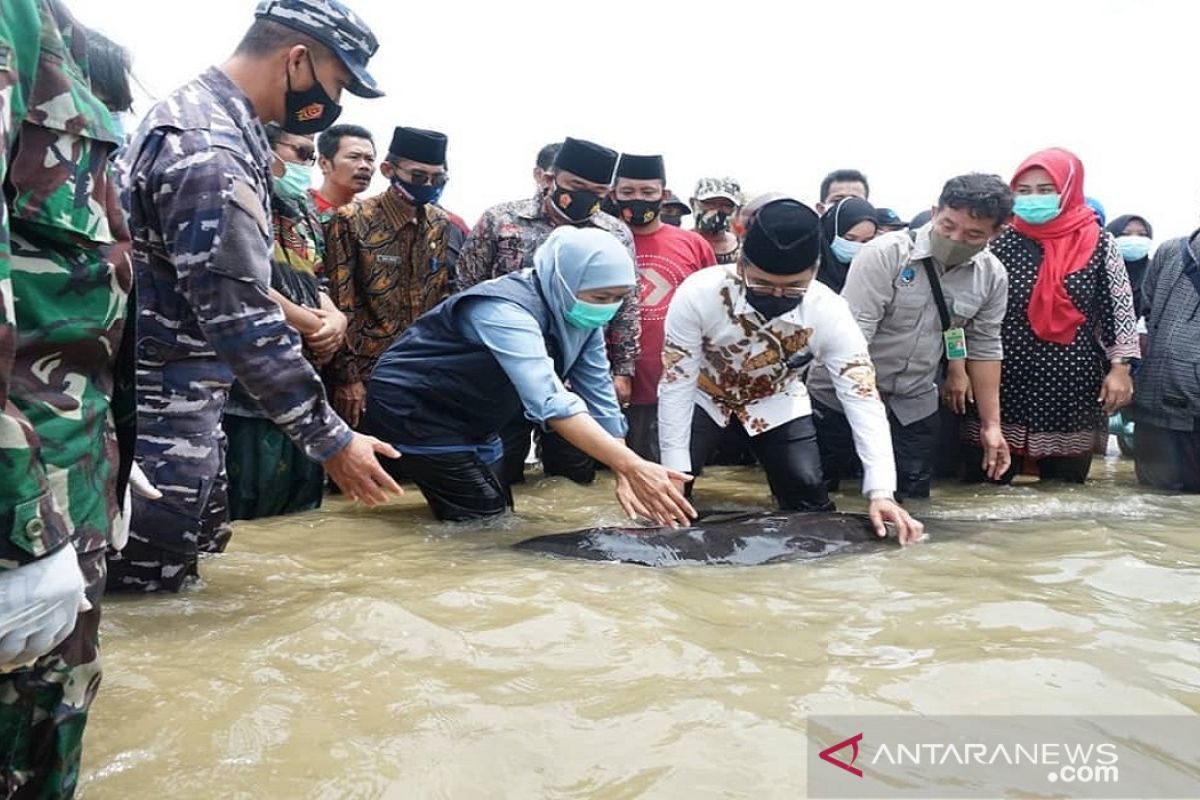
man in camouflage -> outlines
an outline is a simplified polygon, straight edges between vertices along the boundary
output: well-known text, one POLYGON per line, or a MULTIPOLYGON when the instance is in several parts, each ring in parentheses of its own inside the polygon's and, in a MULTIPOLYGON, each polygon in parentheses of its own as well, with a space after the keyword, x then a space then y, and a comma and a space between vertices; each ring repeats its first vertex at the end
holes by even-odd
POLYGON ((84 725, 99 682, 98 629, 105 574, 104 548, 120 511, 121 473, 114 414, 114 361, 120 348, 131 276, 128 235, 108 163, 120 140, 111 114, 89 88, 86 33, 56 0, 4 0, 0 15, 0 180, 5 182, 5 203, 0 209, 0 505, 0 797, 67 798, 75 793, 84 725))
POLYGON ((123 158, 139 305, 137 352, 138 427, 137 460, 148 477, 165 495, 159 500, 136 499, 127 549, 110 559, 110 590, 177 591, 196 570, 199 552, 221 552, 230 537, 221 419, 232 380, 236 378, 309 458, 321 462, 348 498, 378 503, 401 490, 379 465, 375 453, 397 458, 391 447, 352 432, 331 409, 318 376, 302 354, 301 341, 268 293, 273 239, 269 211, 271 153, 262 123, 274 121, 293 134, 310 134, 329 126, 341 111, 337 101, 343 88, 364 98, 381 96, 365 66, 378 45, 367 26, 338 0, 263 0, 256 9, 256 20, 228 62, 210 69, 151 109, 123 158))

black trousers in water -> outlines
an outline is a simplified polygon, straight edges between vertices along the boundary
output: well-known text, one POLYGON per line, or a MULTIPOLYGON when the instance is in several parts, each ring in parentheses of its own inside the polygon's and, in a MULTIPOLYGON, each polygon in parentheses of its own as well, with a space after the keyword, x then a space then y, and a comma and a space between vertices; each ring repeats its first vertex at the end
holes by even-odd
POLYGON ((512 494, 503 476, 503 459, 487 465, 474 451, 431 455, 404 455, 400 460, 380 459, 381 465, 397 480, 410 480, 416 483, 437 519, 444 521, 465 521, 502 514, 513 506, 512 494))
POLYGON ((1134 449, 1138 482, 1158 488, 1178 492, 1200 492, 1200 430, 1189 432, 1165 429, 1138 421, 1134 429, 1134 449))
MULTIPOLYGON (((796 419, 758 435, 749 437, 749 446, 765 470, 771 491, 781 509, 804 511, 832 511, 836 508, 829 499, 821 471, 820 454, 812 416, 796 419)), ((690 452, 694 475, 700 476, 707 459, 720 445, 725 432, 702 408, 694 407, 690 452)))
POLYGON ((656 463, 660 462, 660 453, 657 418, 658 404, 646 404, 644 405, 632 405, 625 409, 624 413, 628 424, 628 432, 626 438, 626 445, 642 458, 656 463))
MULTIPOLYGON (((577 483, 589 484, 594 481, 596 473, 596 461, 555 433, 538 430, 538 451, 545 476, 564 476, 577 483)), ((530 447, 530 435, 534 430, 534 425, 518 414, 499 432, 504 446, 504 457, 501 471, 507 486, 523 483, 525 463, 530 447)))
MULTIPOLYGON (((905 426, 889 411, 888 415, 897 474, 897 498, 929 498, 933 475, 940 425, 939 412, 905 426)), ((856 455, 851 426, 846 416, 841 412, 814 401, 813 405, 823 472, 830 492, 838 490, 841 479, 851 476, 852 465, 856 455)))

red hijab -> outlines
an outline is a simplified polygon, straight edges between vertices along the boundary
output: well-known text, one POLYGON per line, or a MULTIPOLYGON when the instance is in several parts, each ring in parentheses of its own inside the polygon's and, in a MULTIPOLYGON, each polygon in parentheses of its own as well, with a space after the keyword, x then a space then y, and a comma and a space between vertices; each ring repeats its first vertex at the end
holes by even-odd
POLYGON ((1065 287, 1065 278, 1084 268, 1092 257, 1100 237, 1100 229, 1093 211, 1086 205, 1083 188, 1084 170, 1082 163, 1073 153, 1061 148, 1051 148, 1035 154, 1024 161, 1016 171, 1011 186, 1030 168, 1041 168, 1048 172, 1059 191, 1061 213, 1046 224, 1033 225, 1017 217, 1012 224, 1016 231, 1037 241, 1043 251, 1043 257, 1027 311, 1033 333, 1043 340, 1064 345, 1072 343, 1079 327, 1086 319, 1070 299, 1065 287))

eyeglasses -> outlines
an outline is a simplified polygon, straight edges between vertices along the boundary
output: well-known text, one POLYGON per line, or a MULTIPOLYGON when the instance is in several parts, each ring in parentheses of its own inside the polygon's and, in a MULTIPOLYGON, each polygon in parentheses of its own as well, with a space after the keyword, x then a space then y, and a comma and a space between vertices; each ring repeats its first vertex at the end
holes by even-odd
POLYGON ((753 283, 748 280, 743 271, 740 275, 744 287, 747 292, 759 296, 769 296, 795 299, 803 297, 807 293, 808 286, 784 286, 762 283, 753 283))
POLYGON ((307 166, 313 166, 316 162, 316 153, 314 149, 307 147, 284 142, 280 142, 279 144, 293 151, 299 161, 307 166))
POLYGON ((440 187, 445 185, 448 181, 448 172, 440 172, 432 173, 422 170, 406 170, 397 166, 396 169, 409 173, 410 178, 409 182, 416 186, 421 186, 430 185, 434 187, 440 187))

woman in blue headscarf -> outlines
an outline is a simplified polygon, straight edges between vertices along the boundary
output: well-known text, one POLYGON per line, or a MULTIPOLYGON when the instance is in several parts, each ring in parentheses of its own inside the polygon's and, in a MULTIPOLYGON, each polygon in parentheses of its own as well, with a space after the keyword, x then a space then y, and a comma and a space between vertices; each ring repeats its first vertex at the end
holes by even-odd
POLYGON ((477 285, 444 301, 410 326, 380 358, 369 387, 364 429, 392 444, 404 456, 395 468, 417 483, 435 515, 442 520, 468 520, 499 514, 512 506, 511 493, 503 478, 501 430, 517 413, 553 432, 612 469, 617 479, 617 498, 627 513, 670 525, 685 524, 696 514, 673 482, 689 478, 638 457, 622 442, 627 428, 616 399, 602 330, 636 282, 636 272, 628 251, 609 231, 564 226, 554 231, 534 255, 534 267, 477 285))

